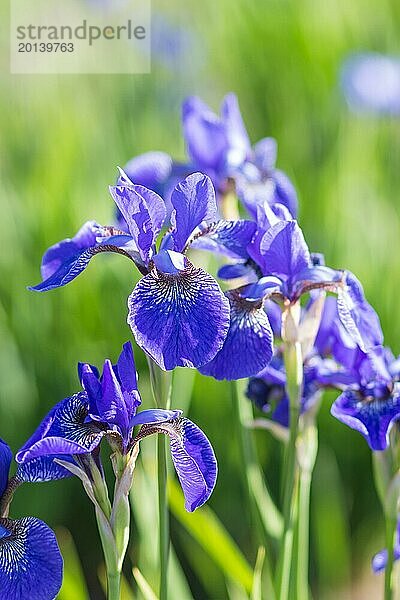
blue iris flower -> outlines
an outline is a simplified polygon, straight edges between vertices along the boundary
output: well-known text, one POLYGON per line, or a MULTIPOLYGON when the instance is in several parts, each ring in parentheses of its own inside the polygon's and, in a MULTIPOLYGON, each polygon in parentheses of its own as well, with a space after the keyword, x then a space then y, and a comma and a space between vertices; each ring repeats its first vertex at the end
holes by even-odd
POLYGON ((123 168, 131 180, 163 193, 167 200, 178 178, 197 170, 206 173, 212 180, 219 196, 222 196, 231 189, 233 183, 239 198, 251 215, 255 218, 258 204, 266 200, 272 204, 279 202, 287 207, 293 218, 297 213, 298 203, 295 188, 285 173, 275 167, 277 148, 276 140, 269 137, 262 139, 252 147, 241 115, 236 95, 232 93, 226 95, 222 101, 220 115, 215 114, 199 97, 188 97, 184 102, 182 108, 183 131, 189 159, 187 164, 175 163, 168 154, 158 151, 145 153, 134 158, 123 168))
POLYGON ((117 185, 110 187, 110 192, 128 227, 129 234, 91 222, 86 223, 73 239, 67 239, 51 247, 45 254, 42 261, 43 282, 29 289, 42 292, 65 285, 79 275, 88 265, 91 258, 100 252, 115 252, 132 259, 143 276, 128 299, 128 322, 140 347, 163 369, 170 370, 177 366, 198 367, 210 361, 222 346, 229 327, 229 303, 215 279, 202 269, 194 266, 187 257, 186 253, 192 241, 204 236, 210 238, 209 243, 219 246, 228 255, 241 258, 243 250, 250 241, 256 225, 249 221, 216 221, 217 210, 214 189, 209 178, 199 173, 193 173, 175 187, 171 197, 173 207, 170 229, 156 248, 156 241, 166 221, 166 207, 161 197, 150 189, 136 185, 122 171, 117 185))
POLYGON ((58 479, 68 475, 62 467, 45 459, 38 460, 19 467, 15 476, 9 481, 9 472, 12 459, 12 454, 10 448, 4 441, 0 439, 0 596, 9 600, 54 600, 61 588, 63 571, 63 562, 54 533, 45 523, 35 517, 25 517, 18 519, 9 519, 8 512, 11 496, 10 491, 24 481, 48 481, 52 479, 58 479))
POLYGON ((365 299, 361 285, 352 273, 332 269, 324 265, 320 255, 311 254, 298 223, 293 220, 285 207, 281 205, 270 206, 266 202, 257 208, 257 228, 251 242, 243 252, 241 261, 225 265, 218 272, 220 278, 228 280, 239 278, 250 282, 236 289, 225 292, 230 304, 231 316, 229 330, 222 348, 209 363, 199 368, 201 372, 219 379, 237 379, 256 375, 268 365, 273 355, 273 335, 269 315, 276 321, 276 312, 270 308, 272 300, 284 308, 297 303, 304 294, 316 295, 322 291, 336 292, 339 315, 350 335, 364 351, 373 345, 370 338, 375 322, 374 312, 365 299))
POLYGON ((150 409, 136 412, 141 403, 140 395, 137 386, 137 378, 132 347, 130 343, 126 343, 115 366, 108 359, 104 362, 102 374, 93 366, 88 364, 79 364, 78 371, 84 390, 61 401, 51 410, 31 437, 17 453, 16 458, 21 465, 29 464, 34 460, 59 456, 74 457, 80 465, 86 454, 94 454, 96 459, 102 439, 107 436, 113 448, 124 454, 128 454, 140 440, 154 433, 169 435, 171 456, 185 496, 185 505, 188 511, 192 511, 207 501, 215 486, 217 474, 217 462, 210 442, 198 426, 183 416, 180 410, 150 409), (134 429, 140 425, 140 431, 134 436, 134 429))

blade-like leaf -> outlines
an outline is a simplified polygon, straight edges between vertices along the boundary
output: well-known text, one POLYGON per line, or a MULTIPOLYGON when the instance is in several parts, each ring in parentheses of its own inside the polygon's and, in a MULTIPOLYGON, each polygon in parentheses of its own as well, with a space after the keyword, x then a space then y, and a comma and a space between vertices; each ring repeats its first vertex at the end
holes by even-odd
POLYGON ((184 499, 180 488, 175 480, 170 479, 168 483, 168 494, 170 509, 176 518, 190 534, 202 547, 226 576, 244 587, 247 592, 251 592, 253 581, 253 575, 252 570, 245 558, 215 514, 207 505, 203 507, 194 513, 187 513, 184 507, 184 499))

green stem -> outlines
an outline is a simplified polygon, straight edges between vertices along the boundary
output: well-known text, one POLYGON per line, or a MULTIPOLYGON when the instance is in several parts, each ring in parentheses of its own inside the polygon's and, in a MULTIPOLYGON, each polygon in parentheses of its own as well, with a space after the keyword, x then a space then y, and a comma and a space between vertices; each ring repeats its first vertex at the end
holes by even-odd
POLYGON ((309 596, 308 574, 309 566, 309 521, 310 501, 311 473, 307 470, 301 470, 299 481, 299 495, 298 518, 298 536, 297 541, 298 545, 297 552, 297 598, 303 600, 307 600, 309 596))
POLYGON ((160 569, 159 600, 166 600, 168 596, 167 585, 167 579, 170 543, 169 530, 169 515, 167 497, 167 467, 166 444, 165 436, 159 435, 157 439, 158 461, 158 499, 159 521, 159 549, 160 569))
POLYGON ((392 600, 394 596, 393 595, 393 586, 392 575, 394 560, 394 541, 396 529, 396 519, 390 516, 386 516, 386 545, 388 556, 385 572, 384 597, 385 600, 392 600))
MULTIPOLYGON (((160 569, 159 592, 159 600, 166 600, 168 596, 168 591, 167 587, 168 579, 168 569, 170 542, 169 527, 169 515, 167 493, 167 463, 166 440, 164 435, 159 435, 157 439, 157 460, 158 494, 159 532, 159 557, 160 569)), ((172 373, 163 371, 150 359, 148 359, 152 390, 155 403, 158 408, 169 409, 171 405, 172 385, 173 378, 172 373)))
POLYGON ((296 460, 296 445, 299 429, 300 404, 302 385, 302 368, 301 347, 298 342, 286 343, 284 355, 287 383, 287 391, 289 398, 289 412, 290 434, 285 458, 283 479, 284 483, 283 511, 284 527, 281 544, 277 585, 277 595, 280 600, 287 600, 289 593, 290 574, 292 562, 295 505, 296 500, 295 485, 298 470, 296 460))
POLYGON ((120 584, 121 574, 117 572, 115 573, 111 573, 107 572, 107 600, 120 600, 120 584))

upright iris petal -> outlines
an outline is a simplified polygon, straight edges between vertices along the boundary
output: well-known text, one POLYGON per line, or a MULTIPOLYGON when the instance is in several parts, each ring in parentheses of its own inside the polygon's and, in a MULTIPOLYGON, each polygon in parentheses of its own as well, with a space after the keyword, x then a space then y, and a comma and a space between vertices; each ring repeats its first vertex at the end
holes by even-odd
POLYGON ((133 185, 122 171, 119 181, 120 185, 114 186, 110 186, 110 192, 115 202, 122 214, 128 226, 130 232, 137 245, 140 254, 146 264, 150 257, 150 251, 154 243, 156 238, 164 223, 166 216, 166 210, 164 202, 160 196, 154 192, 142 186, 137 185, 133 185))
POLYGON ((210 179, 206 176, 200 173, 193 173, 176 186, 171 196, 171 202, 174 208, 171 218, 172 231, 172 235, 174 242, 174 250, 180 252, 184 249, 187 241, 194 230, 198 226, 204 221, 210 221, 216 218, 217 208, 214 189, 210 179))
POLYGON ((177 274, 166 274, 156 269, 140 280, 128 300, 129 313, 128 322, 134 333, 137 343, 164 369, 172 369, 178 366, 198 367, 211 360, 222 345, 229 327, 229 304, 216 281, 202 269, 195 267, 185 258, 185 269, 177 274))
POLYGON ((57 595, 61 587, 63 568, 63 563, 55 535, 47 525, 38 519, 31 517, 26 517, 18 520, 0 519, 0 596, 9 600, 53 600, 57 595))

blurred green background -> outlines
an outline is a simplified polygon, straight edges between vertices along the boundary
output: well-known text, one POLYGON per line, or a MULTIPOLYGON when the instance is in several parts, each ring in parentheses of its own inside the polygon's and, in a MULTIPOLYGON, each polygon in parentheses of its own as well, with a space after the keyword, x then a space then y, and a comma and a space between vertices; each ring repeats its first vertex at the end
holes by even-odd
MULTIPOLYGON (((6 52, 3 57, 0 106, 1 146, 0 293, 0 434, 17 450, 52 404, 78 389, 76 366, 77 360, 100 364, 105 357, 116 358, 122 343, 131 337, 126 324, 126 299, 138 277, 130 263, 117 256, 98 256, 85 274, 66 288, 43 295, 28 293, 24 286, 38 282, 41 255, 49 245, 72 234, 89 218, 105 224, 111 220, 113 207, 107 186, 115 180, 116 166, 147 150, 163 150, 182 160, 185 156, 180 120, 180 104, 186 95, 198 94, 216 110, 225 92, 236 91, 252 142, 270 134, 279 141, 278 165, 292 177, 300 196, 300 221, 311 249, 324 253, 329 266, 353 270, 364 284, 367 297, 380 314, 386 341, 397 355, 400 350, 399 284, 400 280, 400 119, 354 115, 346 106, 337 80, 341 63, 350 52, 362 50, 400 53, 400 4, 395 0, 326 0, 241 0, 152 2, 152 15, 158 19, 151 75, 9 76, 6 52), (181 31, 186 31, 183 45, 175 47, 181 31)), ((311 574, 315 598, 377 598, 381 579, 370 574, 370 558, 383 544, 383 525, 371 475, 370 452, 363 438, 329 416, 330 397, 325 397, 320 416, 320 450, 312 489, 311 574)), ((256 550, 250 540, 240 481, 241 467, 228 387, 196 374, 189 413, 208 433, 220 462, 219 483, 209 503, 253 566, 256 550)), ((98 577, 101 555, 92 508, 76 479, 51 484, 26 486, 17 493, 12 509, 13 515, 38 515, 54 527, 62 526, 70 530, 84 569, 91 598, 103 598, 98 577)), ((171 535, 195 599, 236 597, 228 579, 174 517, 171 535)), ((157 578, 144 549, 155 549, 156 537, 151 505, 156 505, 153 476, 154 449, 151 441, 143 446, 143 464, 139 464, 135 490, 136 500, 148 509, 148 522, 133 528, 131 557, 152 583, 157 578), (148 463, 147 484, 143 470, 148 463)), ((267 432, 256 432, 260 457, 273 494, 278 492, 280 449, 267 432)), ((77 581, 70 537, 60 529, 66 551, 67 575, 72 586, 77 581)), ((150 403, 147 366, 139 349, 136 353, 144 402, 150 403)), ((175 407, 188 403, 189 377, 183 376, 186 388, 174 396, 175 407)), ((175 600, 186 600, 182 591, 171 596, 175 600)), ((64 589, 63 598, 79 598, 64 589)))

